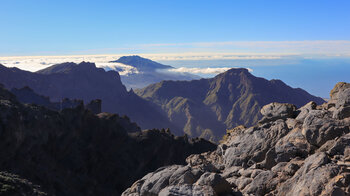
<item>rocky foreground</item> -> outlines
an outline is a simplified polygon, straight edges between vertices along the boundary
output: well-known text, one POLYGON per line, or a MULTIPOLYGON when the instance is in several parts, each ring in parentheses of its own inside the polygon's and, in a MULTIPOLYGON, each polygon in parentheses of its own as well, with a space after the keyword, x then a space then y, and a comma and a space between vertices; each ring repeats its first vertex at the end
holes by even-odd
POLYGON ((160 168, 137 181, 122 194, 125 195, 239 195, 350 195, 350 135, 349 131, 350 121, 350 83, 338 83, 330 94, 331 98, 328 103, 321 105, 311 102, 298 109, 291 104, 272 103, 263 107, 261 111, 263 117, 256 126, 248 128, 240 126, 228 131, 226 136, 215 151, 191 155, 186 159, 187 165, 174 165, 160 168))

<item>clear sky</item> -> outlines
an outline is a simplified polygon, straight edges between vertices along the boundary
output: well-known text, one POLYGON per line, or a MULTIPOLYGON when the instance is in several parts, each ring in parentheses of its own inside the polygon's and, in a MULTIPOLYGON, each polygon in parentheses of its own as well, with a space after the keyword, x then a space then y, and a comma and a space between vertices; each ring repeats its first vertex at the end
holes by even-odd
POLYGON ((123 55, 138 54, 150 59, 170 64, 179 68, 185 67, 206 70, 209 66, 214 70, 226 67, 245 67, 252 68, 255 75, 271 79, 281 79, 291 86, 303 88, 313 94, 327 98, 330 90, 337 81, 350 82, 350 0, 206 0, 103 0, 0 0, 0 63, 12 66, 34 70, 42 66, 48 66, 55 62, 79 60, 92 60, 97 63, 106 63, 123 55), (109 54, 111 56, 92 56, 109 54))
MULTIPOLYGON (((259 41, 279 42, 284 41, 319 41, 340 40, 345 41, 346 49, 350 49, 350 0, 254 0, 229 0, 225 1, 215 0, 206 1, 184 0, 145 0, 141 1, 125 0, 97 0, 93 1, 85 0, 0 0, 0 56, 93 54, 129 53, 176 52, 196 50, 200 52, 256 52, 251 44, 242 44, 238 47, 220 45, 216 51, 215 44, 207 51, 209 43, 226 43, 241 41, 252 43, 259 41), (207 43, 207 45, 199 47, 197 43, 207 43), (197 44, 194 48, 193 43, 197 44)), ((305 44, 301 44, 297 49, 290 51, 295 52, 305 49, 305 44)), ((332 48, 345 47, 343 42, 340 47, 336 43, 332 48)), ((265 46, 261 46, 259 52, 263 52, 265 46)))

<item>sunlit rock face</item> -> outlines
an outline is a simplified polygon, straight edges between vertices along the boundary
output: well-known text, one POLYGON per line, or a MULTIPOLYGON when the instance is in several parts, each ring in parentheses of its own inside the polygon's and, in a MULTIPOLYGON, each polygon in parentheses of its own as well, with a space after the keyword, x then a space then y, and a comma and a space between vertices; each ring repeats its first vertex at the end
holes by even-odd
POLYGON ((215 151, 191 155, 186 159, 187 165, 175 165, 161 168, 143 177, 126 190, 122 195, 155 195, 159 194, 180 195, 286 195, 308 195, 312 196, 323 195, 350 195, 350 118, 347 114, 347 108, 350 103, 349 98, 350 83, 338 83, 332 91, 330 101, 319 106, 313 101, 298 109, 292 104, 274 103, 264 106, 262 110, 262 120, 254 126, 248 128, 241 126, 228 130, 227 134, 215 151), (205 190, 199 194, 198 189, 205 190))

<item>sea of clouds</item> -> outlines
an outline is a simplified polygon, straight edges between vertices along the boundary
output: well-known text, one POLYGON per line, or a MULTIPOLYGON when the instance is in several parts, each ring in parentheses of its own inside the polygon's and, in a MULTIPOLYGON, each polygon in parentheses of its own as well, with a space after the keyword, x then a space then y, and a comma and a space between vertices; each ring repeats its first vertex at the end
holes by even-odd
MULTIPOLYGON (((92 62, 96 64, 96 66, 104 69, 108 71, 110 70, 114 70, 118 71, 120 75, 136 74, 140 72, 134 67, 120 63, 110 62, 115 60, 125 55, 77 55, 75 56, 22 56, 4 57, 0 57, 0 64, 1 64, 7 67, 16 67, 20 69, 29 71, 34 72, 48 67, 53 65, 66 62, 70 62, 79 63, 84 61, 87 62, 92 62)), ((221 55, 213 54, 188 54, 184 55, 172 54, 145 54, 141 57, 149 58, 156 61, 173 60, 173 61, 184 60, 202 60, 225 59, 279 59, 279 56, 271 56, 262 55, 258 56, 246 55, 238 54, 240 55, 219 54, 221 55)), ((224 72, 233 67, 226 66, 222 67, 217 67, 214 65, 210 66, 204 67, 192 67, 174 66, 174 68, 166 70, 169 72, 180 73, 205 74, 218 74, 224 72)), ((251 69, 248 70, 252 71, 251 69)))

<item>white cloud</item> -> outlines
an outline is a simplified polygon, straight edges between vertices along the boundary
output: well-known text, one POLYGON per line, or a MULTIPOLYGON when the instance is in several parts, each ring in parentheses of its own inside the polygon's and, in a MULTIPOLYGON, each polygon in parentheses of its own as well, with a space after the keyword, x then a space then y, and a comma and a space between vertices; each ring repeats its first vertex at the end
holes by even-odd
POLYGON ((133 73, 138 73, 137 69, 131 66, 118 63, 111 63, 109 62, 118 59, 121 55, 82 55, 78 56, 31 56, 9 57, 0 57, 0 63, 8 67, 16 67, 24 70, 31 71, 37 71, 53 65, 66 62, 70 62, 79 63, 83 61, 92 62, 96 63, 96 67, 100 67, 109 70, 119 70, 120 75, 127 75, 133 73))
POLYGON ((306 55, 310 54, 317 55, 333 55, 331 56, 339 55, 348 57, 350 53, 350 41, 346 40, 306 40, 304 41, 240 41, 218 42, 204 42, 182 43, 171 43, 149 44, 145 44, 138 46, 144 50, 147 50, 155 52, 160 51, 184 51, 195 52, 228 53, 249 53, 258 54, 265 53, 263 54, 288 55, 294 54, 301 55, 306 55))
MULTIPOLYGON (((118 54, 114 55, 85 55, 63 56, 28 56, 0 57, 0 63, 8 67, 16 67, 24 70, 31 71, 37 71, 53 65, 58 63, 71 62, 79 63, 83 61, 91 62, 95 63, 97 67, 101 67, 107 70, 115 69, 119 71, 121 75, 127 75, 133 73, 137 73, 137 69, 130 66, 119 63, 110 63, 110 61, 113 61, 124 55, 132 55, 130 54, 118 54)), ((140 56, 151 59, 156 61, 167 60, 207 60, 230 59, 244 60, 255 59, 278 59, 290 57, 287 55, 283 56, 279 55, 257 54, 247 54, 239 53, 235 54, 229 53, 179 53, 173 54, 139 54, 140 56)))
MULTIPOLYGON (((335 58, 350 58, 350 41, 342 40, 322 40, 320 41, 257 41, 223 42, 178 43, 162 44, 153 44, 139 45, 135 46, 135 51, 148 51, 147 53, 137 53, 137 55, 157 61, 169 61, 194 60, 192 61, 201 60, 285 60, 289 62, 296 59, 335 58), (150 54, 149 51, 155 51, 150 54)), ((133 73, 137 73, 137 69, 127 65, 108 63, 122 56, 135 54, 129 53, 127 54, 86 55, 56 56, 24 56, 0 57, 0 64, 10 67, 17 67, 24 70, 32 71, 36 71, 58 63, 69 62, 79 63, 83 61, 94 62, 99 67, 105 68, 107 70, 114 69, 119 70, 121 75, 127 75, 133 73)), ((216 66, 211 66, 207 70, 196 68, 186 71, 193 73, 218 73, 226 68, 212 68, 216 66)), ((181 64, 176 72, 186 72, 181 64)), ((232 65, 236 67, 241 65, 232 65)))
MULTIPOLYGON (((194 68, 182 67, 178 67, 180 68, 170 69, 167 71, 176 72, 185 72, 195 74, 218 74, 226 71, 230 69, 232 69, 232 67, 228 67, 214 68, 209 67, 205 68, 194 68)), ((253 70, 247 67, 248 71, 252 72, 253 70)))
POLYGON ((123 75, 136 74, 140 72, 136 68, 129 65, 127 65, 120 63, 107 63, 109 62, 104 63, 98 62, 100 63, 96 63, 96 67, 104 68, 106 70, 114 70, 118 71, 120 75, 123 75))

